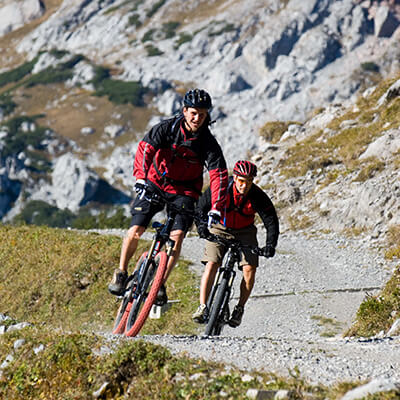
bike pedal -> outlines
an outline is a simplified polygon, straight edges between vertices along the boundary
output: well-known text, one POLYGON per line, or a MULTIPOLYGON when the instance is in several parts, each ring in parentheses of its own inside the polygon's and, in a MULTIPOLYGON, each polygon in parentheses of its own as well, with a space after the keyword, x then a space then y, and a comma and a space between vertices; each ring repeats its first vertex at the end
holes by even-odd
POLYGON ((167 303, 165 304, 160 306, 155 304, 152 307, 149 314, 149 318, 152 319, 160 319, 162 315, 163 314, 167 311, 168 311, 171 306, 172 305, 167 303))

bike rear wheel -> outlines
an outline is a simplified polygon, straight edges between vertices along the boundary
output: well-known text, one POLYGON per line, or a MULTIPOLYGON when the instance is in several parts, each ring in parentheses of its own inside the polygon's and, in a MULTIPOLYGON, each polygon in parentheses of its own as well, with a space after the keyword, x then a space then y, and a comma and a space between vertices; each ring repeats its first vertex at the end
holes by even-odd
POLYGON ((227 277, 223 277, 221 281, 213 302, 210 309, 209 319, 205 329, 205 335, 217 335, 221 334, 223 321, 222 320, 224 313, 224 307, 227 296, 229 295, 228 290, 228 281, 227 277))
MULTIPOLYGON (((134 289, 133 286, 134 282, 133 279, 133 275, 132 275, 127 285, 127 288, 118 310, 113 329, 112 334, 124 334, 126 324, 131 307, 132 306, 133 294, 132 290, 134 289)), ((139 270, 141 264, 145 261, 147 256, 147 252, 144 252, 141 256, 136 264, 134 272, 139 270)))
POLYGON ((157 294, 163 282, 165 272, 167 265, 168 257, 165 252, 159 252, 152 262, 148 271, 148 276, 143 279, 149 282, 148 287, 143 289, 143 293, 133 300, 132 305, 127 318, 125 330, 125 336, 136 336, 144 324, 148 316, 157 296, 157 294))

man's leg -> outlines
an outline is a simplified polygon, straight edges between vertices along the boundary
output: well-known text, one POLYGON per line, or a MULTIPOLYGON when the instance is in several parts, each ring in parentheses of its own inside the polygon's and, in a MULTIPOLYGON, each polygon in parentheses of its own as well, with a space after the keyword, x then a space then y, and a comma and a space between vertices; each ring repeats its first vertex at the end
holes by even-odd
POLYGON ((169 276, 173 268, 177 262, 179 258, 182 246, 183 240, 185 236, 185 232, 181 230, 175 230, 170 232, 170 238, 175 241, 175 244, 171 255, 168 261, 167 268, 164 277, 164 283, 165 283, 169 276))
POLYGON ((140 238, 145 230, 145 227, 137 225, 133 225, 128 231, 126 235, 123 240, 121 251, 120 260, 120 267, 114 271, 113 277, 111 282, 108 287, 111 294, 118 295, 122 295, 124 292, 128 275, 128 266, 129 262, 136 250, 139 238, 140 238))
POLYGON ((166 291, 165 284, 171 272, 178 260, 181 250, 183 240, 185 236, 185 232, 181 230, 175 230, 170 232, 170 238, 175 241, 175 244, 170 257, 168 261, 167 267, 164 275, 164 279, 163 283, 158 292, 156 302, 157 305, 165 305, 168 301, 168 297, 166 291))
POLYGON ((120 261, 120 265, 119 267, 121 271, 128 271, 128 265, 130 260, 134 254, 137 248, 138 242, 140 238, 143 234, 146 227, 135 225, 129 229, 124 238, 121 250, 120 261))

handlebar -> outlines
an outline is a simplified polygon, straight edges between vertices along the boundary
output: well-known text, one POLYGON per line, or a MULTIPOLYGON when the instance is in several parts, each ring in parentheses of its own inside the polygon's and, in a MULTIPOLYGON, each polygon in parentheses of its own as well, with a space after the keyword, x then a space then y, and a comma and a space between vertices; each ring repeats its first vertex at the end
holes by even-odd
POLYGON ((254 254, 265 257, 263 249, 257 246, 253 246, 245 244, 235 239, 228 239, 221 236, 210 233, 206 239, 220 244, 230 249, 232 249, 245 250, 245 249, 249 250, 254 254))
POLYGON ((149 189, 148 187, 140 194, 140 198, 149 201, 150 203, 162 205, 167 203, 169 207, 175 213, 188 215, 192 217, 196 220, 200 220, 199 219, 194 210, 192 211, 184 209, 186 208, 176 206, 173 202, 166 197, 161 190, 153 186, 149 189))

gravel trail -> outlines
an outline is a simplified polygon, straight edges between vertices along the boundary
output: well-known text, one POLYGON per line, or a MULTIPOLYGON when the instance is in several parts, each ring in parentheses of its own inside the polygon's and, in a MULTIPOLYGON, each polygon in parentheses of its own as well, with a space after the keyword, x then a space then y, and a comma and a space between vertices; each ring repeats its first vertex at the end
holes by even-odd
MULTIPOLYGON (((146 340, 166 346, 174 353, 184 352, 191 356, 226 363, 248 370, 262 370, 287 376, 296 369, 311 383, 328 385, 343 381, 366 380, 377 378, 386 379, 400 383, 400 336, 365 339, 344 338, 343 334, 351 324, 360 304, 367 294, 376 294, 391 276, 395 266, 383 258, 378 251, 372 249, 370 240, 352 240, 331 234, 320 237, 288 232, 280 236, 276 256, 271 259, 262 259, 251 298, 248 301, 241 326, 235 329, 226 327, 220 337, 204 337, 200 328, 197 336, 182 336, 162 335, 141 337, 146 340)), ((184 242, 182 256, 193 262, 192 269, 201 276, 202 268, 200 261, 204 244, 196 237, 187 237, 184 242)), ((235 283, 236 289, 231 303, 232 307, 236 304, 242 274, 238 273, 235 283)), ((265 241, 260 237, 260 244, 265 241)))

